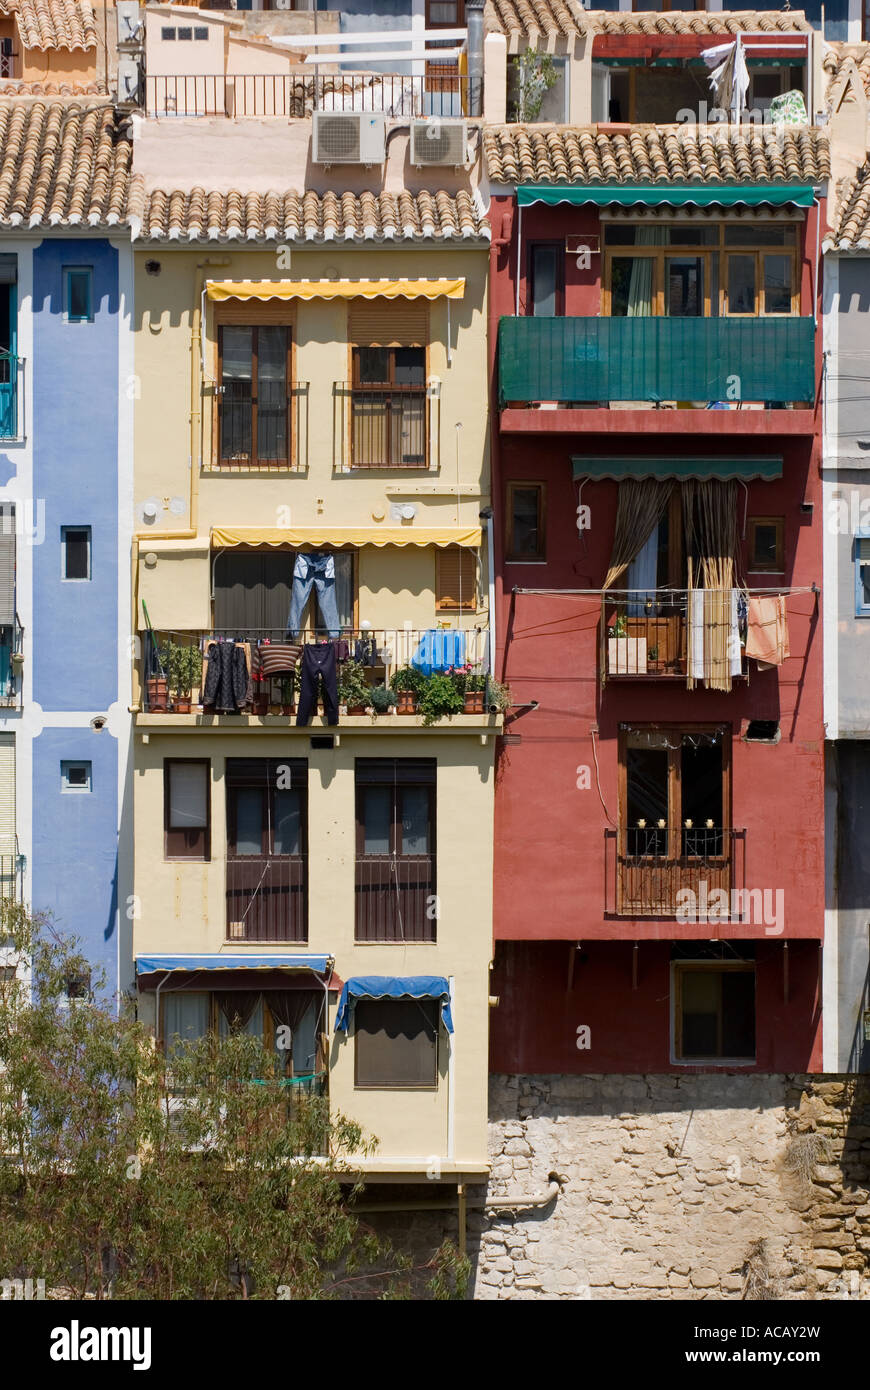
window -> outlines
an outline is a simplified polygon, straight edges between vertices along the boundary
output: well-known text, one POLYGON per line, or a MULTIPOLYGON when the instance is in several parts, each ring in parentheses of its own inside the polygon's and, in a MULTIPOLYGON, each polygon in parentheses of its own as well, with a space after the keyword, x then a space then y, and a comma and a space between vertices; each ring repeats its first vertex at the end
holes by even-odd
POLYGON ((89 970, 83 969, 78 972, 68 976, 66 980, 66 996, 68 1000, 87 999, 91 992, 91 974, 89 970))
POLYGON ((221 466, 286 467, 290 461, 290 422, 289 399, 291 333, 287 326, 271 324, 245 326, 225 324, 219 327, 219 462, 221 466))
POLYGON ((860 617, 870 617, 870 531, 857 531, 854 542, 855 592, 855 616, 860 617))
POLYGON ((191 41, 193 36, 192 27, 184 26, 178 28, 178 41, 191 41))
POLYGON ((755 968, 752 962, 706 962, 676 962, 673 967, 674 1033, 674 1059, 679 1062, 696 1063, 713 1061, 750 1062, 755 1060, 755 968))
POLYGON ((209 994, 204 992, 169 991, 162 994, 160 1001, 162 1016, 162 1040, 167 1054, 171 1054, 185 1043, 194 1042, 206 1036, 209 1031, 211 1010, 209 994))
POLYGON ((353 353, 352 423, 352 466, 356 468, 425 468, 427 464, 426 399, 426 356, 424 347, 357 346, 353 353))
POLYGON ((307 941, 307 764, 301 759, 228 759, 226 767, 227 803, 227 935, 229 940, 266 941, 307 941))
POLYGON ((765 572, 782 573, 784 569, 783 535, 784 529, 784 517, 761 517, 748 519, 749 559, 749 572, 765 572))
POLYGON ((355 1052, 355 1084, 357 1088, 437 1088, 438 1036, 441 1006, 435 1001, 399 1000, 358 1000, 354 1010, 355 1052))
POLYGON ((435 941, 437 924, 435 818, 436 766, 435 759, 356 759, 356 941, 435 941))
POLYGON ((446 612, 477 611, 477 555, 474 550, 460 547, 451 547, 436 551, 436 585, 435 606, 437 611, 446 612))
POLYGON ((308 1076, 326 1070, 319 1034, 323 1024, 323 994, 307 990, 264 990, 261 994, 225 990, 210 992, 167 989, 160 994, 161 1036, 164 1049, 170 1054, 187 1042, 195 1042, 211 1034, 224 1038, 235 1032, 242 1032, 261 1041, 266 1049, 274 1048, 280 1065, 286 1075, 308 1076))
POLYGON ((208 27, 195 27, 193 33, 194 41, 207 41, 208 37, 208 27))
POLYGON ((558 316, 564 314, 564 243, 541 243, 531 245, 529 252, 529 302, 528 313, 534 316, 558 316))
MULTIPOLYGON (((240 633, 284 641, 290 609, 296 551, 271 549, 267 551, 223 550, 214 559, 214 633, 233 637, 240 633)), ((355 628, 357 593, 355 551, 335 551, 334 555, 336 603, 340 628, 355 628)), ((317 604, 316 586, 301 617, 304 628, 307 612, 311 627, 324 627, 324 621, 317 604)))
POLYGON ((545 508, 545 485, 538 483, 508 482, 507 487, 507 497, 506 514, 507 518, 506 559, 510 562, 531 562, 544 560, 546 549, 545 508))
POLYGON ((176 38, 176 28, 169 26, 161 26, 161 40, 166 41, 174 41, 176 38))
POLYGON ((209 760, 164 760, 164 858, 169 859, 188 859, 206 861, 210 860, 210 778, 211 766, 209 760))
POLYGON ((63 272, 64 294, 64 318, 68 323, 93 321, 93 270, 89 267, 66 267, 63 272))
POLYGON ((91 527, 61 527, 62 556, 62 580, 74 581, 91 580, 91 527))
POLYGON ((61 791, 67 793, 89 793, 92 788, 92 763, 88 761, 78 761, 62 760, 61 765, 61 791))
POLYGON ((784 222, 741 224, 736 223, 669 225, 616 221, 604 224, 605 248, 603 291, 603 312, 612 316, 648 316, 693 317, 789 315, 799 313, 796 225, 784 222))
POLYGON ((725 727, 684 730, 653 726, 633 726, 620 729, 620 800, 621 822, 626 858, 687 860, 725 857, 728 847, 725 832, 729 818, 730 737, 725 727))

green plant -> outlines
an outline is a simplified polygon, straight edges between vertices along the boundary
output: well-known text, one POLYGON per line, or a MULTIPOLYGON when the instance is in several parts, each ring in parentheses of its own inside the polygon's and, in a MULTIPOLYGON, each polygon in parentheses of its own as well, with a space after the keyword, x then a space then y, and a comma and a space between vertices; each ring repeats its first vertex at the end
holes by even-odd
POLYGON ((430 725, 444 716, 463 712, 463 696, 452 677, 446 674, 436 673, 429 677, 420 698, 419 707, 425 725, 430 725))
POLYGON ((658 661, 659 653, 657 646, 651 646, 648 651, 648 657, 650 661, 654 662, 658 661))
POLYGON ((467 665, 451 668, 447 671, 460 693, 463 694, 485 690, 486 684, 486 674, 483 670, 467 665))
POLYGON ((522 123, 535 121, 539 114, 545 95, 558 81, 559 75, 551 56, 530 49, 513 59, 511 76, 515 83, 515 96, 512 106, 513 120, 522 123))
POLYGON ((295 675, 290 675, 283 678, 280 683, 280 689, 281 703, 284 705, 289 705, 293 703, 295 691, 295 675))
POLYGON ((338 683, 338 693, 339 703, 349 706, 368 705, 371 699, 371 691, 361 664, 355 661, 347 661, 342 665, 338 683))
POLYGON ((371 689, 370 700, 376 714, 387 714, 397 701, 394 691, 385 685, 377 685, 371 689))
POLYGON ((427 686, 427 677, 417 668, 406 666, 396 672, 391 683, 394 690, 398 692, 411 692, 420 697, 427 686))
POLYGON ((189 697, 192 689, 200 684, 202 673, 202 656, 198 646, 177 644, 169 640, 160 652, 160 660, 167 675, 169 689, 175 693, 184 697, 189 697))
POLYGON ((627 621, 625 615, 618 615, 611 631, 611 636, 618 638, 627 637, 627 621))
POLYGON ((497 711, 503 713, 510 707, 513 697, 509 686, 490 677, 488 684, 487 704, 496 706, 497 711))

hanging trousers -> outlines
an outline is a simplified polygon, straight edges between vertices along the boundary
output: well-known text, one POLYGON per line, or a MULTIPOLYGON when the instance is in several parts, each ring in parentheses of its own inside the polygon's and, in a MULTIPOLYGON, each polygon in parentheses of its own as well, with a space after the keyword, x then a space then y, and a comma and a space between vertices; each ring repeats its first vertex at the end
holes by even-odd
POLYGON ((316 707, 319 676, 323 684, 323 703, 329 725, 338 725, 337 657, 335 646, 331 642, 322 644, 306 644, 303 649, 301 664, 301 681, 296 724, 301 727, 307 724, 316 707))

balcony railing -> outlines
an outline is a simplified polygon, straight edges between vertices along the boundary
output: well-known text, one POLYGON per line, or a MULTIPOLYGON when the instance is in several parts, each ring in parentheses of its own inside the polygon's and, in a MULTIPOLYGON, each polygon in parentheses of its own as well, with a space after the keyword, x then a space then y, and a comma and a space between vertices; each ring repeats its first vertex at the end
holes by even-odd
MULTIPOLYGON (((426 672, 467 665, 488 673, 491 669, 489 631, 486 626, 460 629, 364 629, 342 628, 339 640, 347 645, 347 657, 361 664, 371 686, 389 682, 396 670, 421 661, 426 672)), ((202 654, 214 639, 237 640, 250 645, 287 641, 283 627, 271 629, 145 630, 140 634, 142 707, 145 713, 167 713, 177 706, 179 693, 168 688, 168 677, 161 656, 169 646, 194 647, 202 654)), ((245 706, 243 712, 261 715, 289 713, 298 695, 298 669, 294 688, 289 688, 287 675, 264 676, 251 682, 255 704, 245 706)), ((201 682, 196 680, 190 692, 190 710, 203 710, 201 682)), ((299 640, 310 641, 327 637, 328 633, 317 629, 304 631, 299 640)))
POLYGON ((337 471, 373 470, 377 469, 414 470, 437 468, 440 408, 440 393, 437 384, 416 387, 359 386, 346 382, 336 382, 334 386, 334 466, 337 471))
POLYGON ((23 876, 24 860, 18 853, 0 855, 0 898, 18 903, 23 900, 23 876))
POLYGON ((678 678, 709 682, 726 689, 731 681, 746 674, 746 658, 741 644, 742 628, 738 593, 732 590, 654 590, 605 591, 601 598, 600 649, 600 683, 612 680, 678 678))
POLYGON ((307 941, 307 855, 237 856, 228 854, 226 864, 227 939, 233 941, 274 941, 303 943, 307 941))
MULTIPOLYGON (((273 74, 148 75, 145 81, 146 114, 156 118, 217 116, 307 118, 316 110, 382 112, 389 118, 430 117, 460 117, 468 112, 471 80, 466 75, 442 70, 418 76, 361 72, 319 75, 273 74)), ((330 55, 323 63, 334 62, 337 55, 330 55)))
POLYGON ((307 467, 308 409, 308 383, 261 382, 254 396, 251 381, 231 381, 217 388, 218 444, 215 466, 223 471, 259 469, 303 470, 307 467))
POLYGON ((16 614, 13 623, 0 626, 0 708, 21 708, 22 698, 22 674, 23 630, 16 614))
POLYGON ((356 891, 355 940, 361 942, 428 942, 436 940, 437 916, 434 903, 435 887, 435 860, 430 855, 379 855, 375 856, 359 856, 356 861, 356 891))
POLYGON ((18 410, 17 406, 19 369, 23 364, 22 360, 6 351, 0 351, 0 439, 18 439, 18 410))
POLYGON ((711 920, 743 921, 747 915, 741 895, 745 876, 745 830, 678 826, 605 830, 605 912, 616 916, 676 918, 679 914, 688 921, 707 922, 711 920), (728 894, 728 904, 725 908, 722 893, 728 894))
POLYGON ((499 392, 501 405, 550 402, 593 407, 619 402, 656 405, 665 402, 694 405, 760 403, 770 406, 813 402, 815 395, 813 319, 793 317, 771 318, 604 317, 502 317, 499 327, 499 392))

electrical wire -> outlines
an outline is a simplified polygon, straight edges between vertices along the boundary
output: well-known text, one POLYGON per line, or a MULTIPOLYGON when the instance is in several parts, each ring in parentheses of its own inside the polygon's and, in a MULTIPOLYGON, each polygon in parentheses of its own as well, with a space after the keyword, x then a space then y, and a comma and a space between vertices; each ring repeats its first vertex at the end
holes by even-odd
POLYGON ((596 782, 599 798, 607 819, 613 829, 618 829, 617 823, 613 819, 610 814, 604 799, 601 787, 600 778, 600 772, 596 742, 596 733, 593 728, 591 731, 593 755, 596 773, 596 782))

